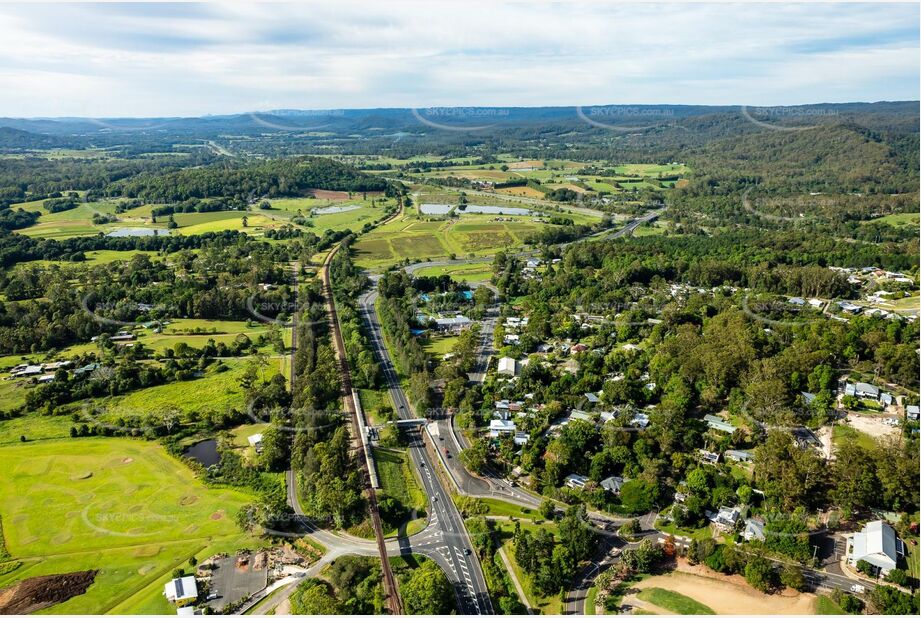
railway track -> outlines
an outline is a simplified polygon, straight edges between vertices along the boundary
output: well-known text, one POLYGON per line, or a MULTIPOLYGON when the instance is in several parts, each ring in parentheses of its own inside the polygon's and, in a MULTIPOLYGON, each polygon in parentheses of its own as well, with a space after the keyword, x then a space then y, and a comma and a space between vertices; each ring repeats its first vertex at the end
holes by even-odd
MULTIPOLYGON (((358 418, 359 412, 353 398, 353 392, 350 369, 340 328, 329 273, 329 265, 342 245, 338 245, 332 249, 322 265, 322 278, 328 318, 330 323, 335 352, 339 366, 342 388, 342 398, 350 417, 353 439, 361 440, 361 424, 358 418)), ((385 593, 390 611, 395 615, 403 613, 398 587, 389 562, 377 501, 376 490, 370 480, 373 476, 367 458, 360 457, 367 481, 367 492, 370 514, 381 561, 385 593)))

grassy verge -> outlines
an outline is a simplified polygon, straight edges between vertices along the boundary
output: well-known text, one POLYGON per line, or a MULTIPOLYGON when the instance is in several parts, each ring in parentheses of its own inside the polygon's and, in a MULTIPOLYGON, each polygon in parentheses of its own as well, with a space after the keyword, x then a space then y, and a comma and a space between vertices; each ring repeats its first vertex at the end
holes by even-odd
POLYGON ((591 586, 588 591, 586 595, 584 611, 585 611, 585 615, 595 615, 595 609, 596 599, 598 592, 598 588, 595 586, 591 586))
POLYGON ((427 506, 426 497, 415 477, 410 459, 405 452, 393 449, 374 448, 375 465, 381 487, 379 499, 391 498, 399 505, 402 516, 397 520, 388 519, 386 511, 381 513, 386 535, 394 535, 403 524, 407 524, 407 533, 420 529, 418 523, 410 529, 410 524, 421 518, 423 525, 426 515, 424 510, 427 506))
POLYGON ((818 615, 843 615, 847 613, 829 597, 822 595, 816 599, 815 614, 818 615))

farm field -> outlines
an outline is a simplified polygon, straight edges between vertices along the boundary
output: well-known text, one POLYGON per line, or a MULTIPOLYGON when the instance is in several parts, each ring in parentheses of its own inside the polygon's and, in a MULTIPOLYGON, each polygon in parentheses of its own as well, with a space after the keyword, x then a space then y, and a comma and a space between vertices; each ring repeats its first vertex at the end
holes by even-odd
POLYGON ((96 568, 100 570, 88 592, 49 609, 57 613, 104 613, 118 608, 141 607, 160 613, 172 613, 162 594, 162 582, 169 578, 173 569, 184 566, 191 556, 205 557, 219 550, 231 550, 255 543, 255 539, 242 535, 233 520, 237 510, 253 498, 247 493, 229 489, 209 489, 196 479, 192 472, 157 444, 133 440, 85 438, 78 441, 53 441, 0 446, 0 463, 7 472, 0 480, 0 511, 7 548, 14 559, 24 562, 20 568, 0 578, 0 588, 24 578, 96 568))
POLYGON ((273 209, 265 211, 253 211, 264 213, 268 216, 289 220, 297 215, 304 216, 311 231, 321 236, 327 230, 339 231, 349 229, 357 232, 367 223, 372 223, 384 216, 387 204, 393 205, 394 201, 379 196, 373 198, 373 206, 371 197, 364 198, 361 194, 355 194, 349 199, 346 194, 346 200, 338 200, 309 198, 277 198, 268 200, 273 209), (326 209, 337 209, 326 212, 321 212, 326 209), (344 211, 338 209, 349 209, 344 211))
POLYGON ((435 276, 448 275, 453 279, 458 281, 475 282, 488 281, 492 275, 492 264, 488 262, 480 262, 482 263, 460 264, 445 266, 434 266, 421 269, 414 272, 418 276, 435 276))
POLYGON ((525 237, 540 228, 541 224, 524 219, 512 221, 492 221, 496 217, 489 215, 465 215, 461 221, 424 221, 405 218, 393 221, 361 237, 355 244, 357 265, 368 267, 378 267, 398 262, 404 259, 417 260, 431 259, 456 255, 490 255, 499 250, 522 246, 525 237))

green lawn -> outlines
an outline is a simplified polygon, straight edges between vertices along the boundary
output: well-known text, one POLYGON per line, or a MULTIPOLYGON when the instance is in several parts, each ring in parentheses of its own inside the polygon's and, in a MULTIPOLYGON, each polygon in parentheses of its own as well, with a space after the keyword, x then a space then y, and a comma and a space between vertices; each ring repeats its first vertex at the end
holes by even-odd
POLYGON ((189 468, 170 456, 156 443, 114 438, 87 438, 0 446, 0 466, 6 473, 0 477, 0 515, 7 547, 13 558, 25 564, 19 569, 0 578, 0 588, 27 577, 99 568, 96 580, 86 593, 45 611, 57 613, 130 613, 141 610, 151 613, 173 613, 162 595, 162 586, 174 568, 182 567, 193 554, 202 559, 218 551, 231 551, 257 542, 240 532, 233 520, 240 507, 254 499, 249 493, 231 489, 209 489, 196 478, 189 468))
POLYGON ((434 355, 439 361, 445 354, 450 352, 458 340, 458 336, 434 335, 430 335, 423 346, 427 353, 434 355))
POLYGON ((834 425, 832 437, 834 445, 839 445, 848 442, 855 442, 860 446, 867 448, 874 448, 877 444, 876 440, 871 436, 850 426, 844 425, 834 425))
POLYGON ((585 615, 595 615, 595 607, 598 590, 597 586, 592 585, 589 589, 586 594, 585 605, 584 607, 585 615))
POLYGON ((682 594, 666 589, 652 587, 644 589, 637 594, 639 599, 653 604, 676 614, 687 615, 714 615, 715 613, 712 609, 701 603, 682 594))
POLYGON ((519 506, 499 499, 491 498, 478 498, 479 501, 487 506, 489 510, 486 514, 496 516, 504 516, 534 520, 541 520, 543 519, 537 510, 519 506))

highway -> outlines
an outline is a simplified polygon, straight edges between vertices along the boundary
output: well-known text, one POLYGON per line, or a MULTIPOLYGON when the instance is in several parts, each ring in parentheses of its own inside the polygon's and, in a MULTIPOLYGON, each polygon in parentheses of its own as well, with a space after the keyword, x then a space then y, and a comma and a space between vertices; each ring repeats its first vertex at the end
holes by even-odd
MULTIPOLYGON (((424 532, 403 541, 411 551, 432 557, 442 568, 455 589, 459 606, 459 612, 465 614, 490 614, 494 613, 478 559, 460 514, 437 472, 430 453, 424 443, 424 435, 412 436, 409 448, 410 459, 423 482, 423 489, 429 500, 430 515, 429 524, 424 532)), ((379 363, 399 419, 412 419, 416 416, 401 386, 388 351, 384 345, 382 333, 374 305, 378 293, 373 290, 364 294, 359 300, 359 309, 366 326, 370 342, 379 363)))

